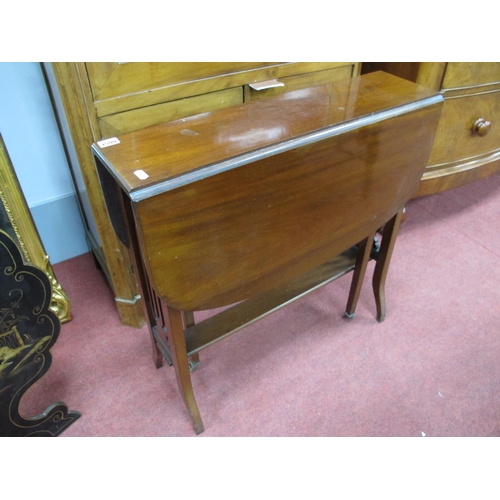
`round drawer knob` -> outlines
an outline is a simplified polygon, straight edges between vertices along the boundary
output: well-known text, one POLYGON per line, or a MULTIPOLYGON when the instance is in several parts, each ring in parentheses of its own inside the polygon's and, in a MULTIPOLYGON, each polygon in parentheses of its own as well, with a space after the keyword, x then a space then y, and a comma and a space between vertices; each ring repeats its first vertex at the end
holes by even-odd
POLYGON ((485 118, 480 118, 475 121, 475 122, 472 128, 472 131, 476 133, 478 136, 482 137, 486 135, 487 135, 491 128, 491 122, 484 119, 485 118))

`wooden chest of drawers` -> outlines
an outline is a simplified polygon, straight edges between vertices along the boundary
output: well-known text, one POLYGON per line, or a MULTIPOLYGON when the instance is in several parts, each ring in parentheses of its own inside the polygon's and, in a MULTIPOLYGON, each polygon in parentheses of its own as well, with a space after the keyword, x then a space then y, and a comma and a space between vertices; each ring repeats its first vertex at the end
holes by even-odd
POLYGON ((500 169, 500 63, 482 63, 450 62, 448 63, 363 63, 363 73, 381 69, 440 91, 445 99, 443 110, 429 162, 416 196, 422 196, 460 186, 491 174, 500 169))

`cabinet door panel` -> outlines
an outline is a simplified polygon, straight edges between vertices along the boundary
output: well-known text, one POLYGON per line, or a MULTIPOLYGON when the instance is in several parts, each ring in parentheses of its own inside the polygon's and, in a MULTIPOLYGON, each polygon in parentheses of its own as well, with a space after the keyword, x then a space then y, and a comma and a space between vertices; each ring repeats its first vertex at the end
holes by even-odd
POLYGON ((442 87, 446 89, 456 88, 500 82, 500 63, 477 63, 455 62, 450 62, 447 66, 442 87))

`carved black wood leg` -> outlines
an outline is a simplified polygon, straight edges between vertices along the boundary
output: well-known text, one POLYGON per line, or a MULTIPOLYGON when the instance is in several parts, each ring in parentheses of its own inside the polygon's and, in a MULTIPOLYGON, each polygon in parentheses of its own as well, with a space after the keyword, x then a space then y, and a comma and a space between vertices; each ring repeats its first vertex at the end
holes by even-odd
POLYGON ((372 284, 377 308, 377 320, 380 322, 384 321, 386 314, 385 284, 389 265, 402 217, 404 209, 401 209, 396 215, 385 224, 383 231, 383 235, 380 249, 374 271, 372 284))
POLYGON ((203 432, 204 428, 200 413, 194 395, 191 379, 189 360, 187 354, 186 343, 184 334, 183 313, 166 305, 162 301, 163 312, 168 321, 167 332, 167 338, 177 379, 178 386, 192 421, 195 432, 199 434, 203 432))
POLYGON ((375 236, 375 232, 370 235, 358 245, 358 251, 349 295, 346 307, 345 315, 350 318, 354 316, 362 285, 366 270, 370 257, 375 236))

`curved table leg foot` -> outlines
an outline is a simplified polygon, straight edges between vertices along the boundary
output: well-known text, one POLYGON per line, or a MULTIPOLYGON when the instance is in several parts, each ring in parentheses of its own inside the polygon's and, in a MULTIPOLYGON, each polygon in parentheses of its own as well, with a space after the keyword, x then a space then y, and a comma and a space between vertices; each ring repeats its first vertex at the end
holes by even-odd
POLYGON ((384 321, 386 314, 385 284, 389 265, 404 210, 402 208, 396 215, 385 224, 383 231, 383 235, 380 249, 374 271, 372 284, 377 308, 377 320, 380 322, 384 321))
POLYGON ((350 318, 354 316, 361 289, 369 260, 372 248, 373 241, 375 237, 375 232, 370 235, 358 245, 358 251, 349 295, 345 311, 345 315, 350 318))
POLYGON ((162 303, 162 307, 164 310, 164 314, 168 319, 169 328, 167 328, 167 334, 178 386, 191 419, 196 434, 201 434, 204 430, 204 428, 198 406, 195 399, 191 380, 189 359, 187 353, 184 331, 183 313, 162 303))

